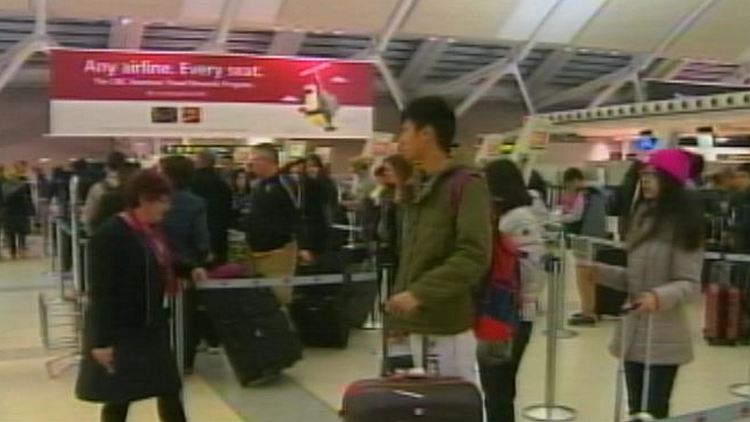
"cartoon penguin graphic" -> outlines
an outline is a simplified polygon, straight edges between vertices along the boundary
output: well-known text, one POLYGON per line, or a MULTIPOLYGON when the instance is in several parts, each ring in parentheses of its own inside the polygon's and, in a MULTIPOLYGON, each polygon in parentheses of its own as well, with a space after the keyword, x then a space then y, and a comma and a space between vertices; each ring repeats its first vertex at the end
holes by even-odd
POLYGON ((333 119, 339 107, 336 97, 330 93, 322 89, 317 73, 316 76, 316 83, 305 85, 303 89, 304 91, 303 105, 299 110, 309 122, 316 126, 322 127, 325 131, 330 132, 337 130, 333 123, 333 119))

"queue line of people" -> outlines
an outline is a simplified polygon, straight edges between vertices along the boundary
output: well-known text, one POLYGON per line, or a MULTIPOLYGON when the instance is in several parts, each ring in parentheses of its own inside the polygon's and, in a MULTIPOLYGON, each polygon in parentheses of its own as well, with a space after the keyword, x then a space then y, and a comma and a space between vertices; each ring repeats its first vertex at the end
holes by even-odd
MULTIPOLYGON (((439 97, 418 98, 404 110, 399 138, 402 154, 387 158, 374 174, 382 186, 361 197, 373 210, 372 234, 396 268, 396 278, 387 304, 388 326, 413 346, 425 335, 431 340, 434 367, 443 375, 453 375, 477 382, 483 388, 488 422, 515 421, 515 396, 518 371, 532 331, 537 301, 544 284, 542 226, 534 199, 518 167, 510 161, 494 161, 481 171, 466 168, 450 158, 457 122, 451 107, 439 97), (482 365, 475 373, 477 343, 472 330, 476 311, 474 293, 490 266, 494 239, 500 232, 510 237, 523 253, 518 325, 514 331, 512 356, 506 362, 482 365)), ((328 238, 338 195, 319 158, 311 157, 282 170, 274 145, 257 145, 251 154, 252 174, 236 172, 230 186, 220 177, 209 154, 198 157, 197 186, 186 158, 172 157, 161 162, 162 174, 147 170, 132 174, 121 188, 125 207, 94 231, 95 266, 92 277, 84 363, 79 379, 79 397, 104 403, 102 421, 124 421, 130 401, 158 396, 160 417, 166 421, 186 420, 178 396, 180 385, 175 362, 165 347, 167 336, 163 297, 175 293, 180 278, 190 283, 205 279, 205 266, 225 260, 226 230, 238 226, 245 230, 253 266, 266 277, 292 276, 298 262, 312 262, 329 247, 328 238)), ((624 349, 631 413, 647 411, 657 418, 666 417, 677 368, 692 359, 691 342, 684 321, 684 307, 697 293, 703 240, 696 206, 686 192, 690 166, 685 155, 667 151, 654 154, 637 174, 641 188, 628 217, 632 222, 626 235, 628 271, 588 262, 604 283, 627 292, 629 301, 637 305, 637 313, 629 316, 628 346, 612 348, 616 356, 624 349), (640 408, 644 364, 653 365, 650 408, 640 408), (648 318, 657 319, 660 328, 649 341, 644 324, 648 318), (644 356, 645 344, 653 340, 653 356, 644 356), (647 259, 655 249, 664 259, 647 259), (641 274, 659 275, 644 279, 641 274)), ((282 307, 291 301, 290 287, 275 289, 282 307)), ((580 208, 575 197, 568 207, 574 211, 580 208)), ((421 361, 420 352, 413 348, 414 362, 421 361)))

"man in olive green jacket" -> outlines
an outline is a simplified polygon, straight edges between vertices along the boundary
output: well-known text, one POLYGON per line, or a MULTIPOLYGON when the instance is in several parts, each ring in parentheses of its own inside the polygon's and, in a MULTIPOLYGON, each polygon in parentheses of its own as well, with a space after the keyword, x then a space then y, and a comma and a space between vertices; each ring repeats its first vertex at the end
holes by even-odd
POLYGON ((476 379, 474 367, 476 343, 471 329, 474 321, 474 298, 476 287, 489 268, 492 236, 489 193, 484 178, 450 161, 449 153, 455 134, 455 115, 445 101, 436 97, 426 97, 413 101, 404 111, 399 141, 404 157, 415 165, 422 178, 416 182, 413 193, 404 204, 402 243, 399 267, 393 294, 388 303, 389 327, 393 330, 411 334, 412 353, 419 366, 438 366, 441 374, 461 376, 472 381, 476 379), (421 363, 421 339, 426 335, 431 343, 430 356, 437 356, 437 362, 421 363))

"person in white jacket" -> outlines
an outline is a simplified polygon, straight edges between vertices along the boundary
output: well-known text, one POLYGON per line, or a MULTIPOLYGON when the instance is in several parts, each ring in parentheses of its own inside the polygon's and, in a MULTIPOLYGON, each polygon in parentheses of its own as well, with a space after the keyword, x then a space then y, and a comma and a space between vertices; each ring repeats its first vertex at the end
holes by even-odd
POLYGON ((513 422, 515 418, 514 404, 516 393, 516 378, 520 364, 532 332, 539 297, 543 288, 544 273, 542 261, 546 252, 542 234, 542 224, 537 218, 532 208, 533 199, 526 188, 520 170, 511 160, 497 160, 488 164, 485 169, 486 177, 498 216, 498 231, 511 237, 521 254, 521 278, 522 320, 513 339, 512 359, 506 363, 480 366, 480 375, 485 397, 485 405, 487 412, 487 422, 513 422))

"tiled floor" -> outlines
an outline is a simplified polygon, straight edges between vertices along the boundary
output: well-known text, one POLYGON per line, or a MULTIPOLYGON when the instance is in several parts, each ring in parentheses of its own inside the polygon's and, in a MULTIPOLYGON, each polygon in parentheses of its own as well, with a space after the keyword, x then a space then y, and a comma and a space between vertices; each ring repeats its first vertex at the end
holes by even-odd
MULTIPOLYGON (((337 421, 336 413, 344 387, 352 380, 376 374, 378 337, 376 332, 359 332, 353 338, 348 350, 307 350, 305 360, 287 372, 288 377, 279 384, 256 389, 243 389, 236 385, 222 357, 199 355, 196 374, 187 380, 185 395, 191 421, 224 422, 250 420, 260 422, 337 421)), ((43 363, 50 356, 41 347, 38 328, 37 292, 52 289, 45 261, 0 262, 0 422, 71 421, 94 421, 97 417, 97 406, 78 401, 73 397, 74 371, 56 379, 48 379, 43 363)), ((605 352, 615 322, 605 322, 594 328, 580 329, 577 338, 560 341, 558 395, 560 403, 573 407, 579 411, 579 421, 592 422, 611 420, 616 362, 605 352)), ((750 348, 710 348, 699 338, 700 309, 696 304, 692 313, 698 359, 680 373, 673 406, 676 414, 737 401, 727 391, 727 385, 748 379, 750 348)), ((519 382, 520 406, 538 403, 544 399, 545 342, 538 329, 526 356, 519 382)), ((143 402, 134 408, 131 421, 157 421, 153 402, 143 402)))

